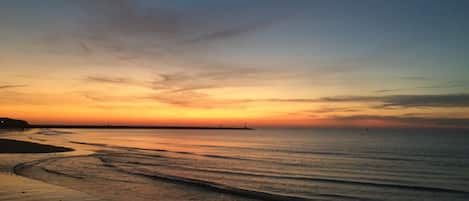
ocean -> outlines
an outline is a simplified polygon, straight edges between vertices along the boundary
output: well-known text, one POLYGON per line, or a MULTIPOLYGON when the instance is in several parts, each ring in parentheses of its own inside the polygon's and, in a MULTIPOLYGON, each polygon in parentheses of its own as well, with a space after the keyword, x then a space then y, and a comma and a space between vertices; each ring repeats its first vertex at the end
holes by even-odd
POLYGON ((53 184, 81 191, 108 200, 303 200, 345 201, 354 200, 411 201, 430 201, 443 200, 450 201, 469 200, 469 132, 459 130, 411 129, 270 129, 244 130, 146 130, 64 129, 56 130, 46 129, 29 131, 21 134, 23 138, 45 144, 54 144, 73 148, 78 151, 65 155, 53 155, 47 159, 43 159, 18 165, 15 170, 18 174, 53 184))

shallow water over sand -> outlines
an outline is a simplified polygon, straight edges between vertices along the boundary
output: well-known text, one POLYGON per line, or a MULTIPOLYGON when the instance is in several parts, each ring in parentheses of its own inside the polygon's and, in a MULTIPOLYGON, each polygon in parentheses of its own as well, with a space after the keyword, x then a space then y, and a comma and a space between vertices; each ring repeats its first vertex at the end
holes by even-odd
POLYGON ((23 175, 85 192, 98 197, 113 200, 244 200, 248 199, 257 200, 403 200, 469 200, 469 135, 460 131, 403 130, 372 130, 366 133, 360 130, 345 130, 267 129, 248 131, 209 130, 35 130, 11 137, 44 143, 72 147, 79 151, 72 154, 23 164, 17 167, 17 172, 23 175))

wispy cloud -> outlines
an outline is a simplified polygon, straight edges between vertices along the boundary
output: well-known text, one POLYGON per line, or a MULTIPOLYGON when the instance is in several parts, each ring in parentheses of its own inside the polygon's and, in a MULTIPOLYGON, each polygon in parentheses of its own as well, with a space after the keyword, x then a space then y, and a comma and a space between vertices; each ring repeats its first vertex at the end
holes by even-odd
POLYGON ((196 7, 190 10, 181 9, 175 9, 170 6, 163 6, 166 4, 155 6, 146 6, 144 10, 138 1, 124 0, 114 0, 92 1, 88 0, 79 2, 89 18, 84 23, 85 27, 83 31, 87 39, 100 46, 111 48, 116 47, 127 50, 138 51, 138 49, 155 49, 164 50, 173 49, 179 46, 189 43, 204 43, 237 37, 257 30, 275 23, 294 13, 294 9, 281 9, 283 13, 264 12, 267 8, 282 7, 285 3, 270 1, 229 3, 229 8, 220 3, 217 9, 203 9, 203 7, 196 7), (239 18, 239 14, 243 14, 243 17, 249 16, 249 23, 240 23, 232 17, 239 18), (232 16, 225 13, 238 13, 232 16))
POLYGON ((265 102, 269 102, 290 103, 313 103, 324 102, 319 99, 315 99, 301 98, 283 99, 279 98, 272 98, 268 99, 252 99, 251 101, 265 102))
POLYGON ((431 89, 443 89, 456 88, 469 87, 469 83, 466 81, 452 81, 444 83, 440 84, 426 85, 411 87, 402 88, 386 89, 373 91, 376 93, 387 93, 391 92, 408 91, 416 90, 431 89))
POLYGON ((89 76, 85 78, 85 81, 102 83, 117 84, 135 84, 135 81, 128 78, 122 77, 103 76, 89 76))
POLYGON ((427 81, 432 79, 424 76, 401 76, 400 79, 405 80, 420 81, 427 81))
POLYGON ((220 99, 214 98, 206 94, 195 91, 183 91, 179 92, 165 92, 157 93, 153 95, 148 97, 148 99, 153 100, 158 102, 182 107, 199 108, 203 108, 207 109, 214 108, 231 108, 236 107, 234 108, 240 109, 244 107, 243 104, 249 102, 244 100, 224 99, 220 99))
POLYGON ((149 33, 172 34, 180 32, 181 28, 182 15, 161 9, 155 8, 143 10, 138 7, 138 2, 129 0, 108 0, 98 1, 88 0, 79 2, 83 7, 84 11, 91 17, 96 19, 94 22, 90 20, 87 24, 89 29, 84 31, 90 31, 90 33, 107 35, 112 33, 127 34, 149 33))
POLYGON ((384 97, 383 103, 382 107, 469 107, 469 94, 451 94, 447 95, 408 95, 392 96, 384 97))
MULTIPOLYGON (((214 105, 255 102, 292 103, 363 103, 369 104, 368 108, 375 109, 396 109, 403 108, 438 107, 442 108, 457 107, 469 107, 469 94, 458 94, 398 95, 376 96, 339 96, 315 98, 268 98, 246 99, 216 100, 202 90, 231 87, 239 87, 252 86, 252 81, 259 77, 252 75, 250 70, 229 69, 225 71, 216 71, 196 73, 161 73, 152 81, 137 81, 123 77, 97 76, 90 76, 86 77, 86 81, 110 84, 136 85, 149 88, 153 90, 153 94, 145 94, 141 97, 149 97, 154 100, 176 105, 185 106, 208 105, 217 102, 214 105)), ((342 111, 351 112, 356 112, 357 110, 353 108, 334 107, 330 108, 325 107, 314 112, 317 113, 329 113, 342 111)))
POLYGON ((178 73, 161 73, 158 78, 151 82, 151 87, 155 92, 149 96, 150 99, 168 104, 186 107, 200 107, 205 108, 228 107, 236 106, 241 107, 243 103, 252 102, 249 100, 223 99, 215 98, 202 90, 209 89, 220 89, 230 87, 247 87, 259 84, 259 78, 263 77, 263 73, 258 71, 258 70, 246 68, 224 68, 216 70, 207 70, 196 73, 186 73, 182 72, 178 73))
POLYGON ((213 31, 213 32, 202 34, 204 35, 197 36, 186 41, 186 42, 193 43, 200 43, 205 42, 216 41, 241 36, 248 33, 253 32, 259 29, 270 26, 270 25, 274 24, 275 20, 272 19, 267 21, 262 21, 251 23, 250 23, 243 25, 239 25, 235 27, 229 27, 225 29, 213 31))
POLYGON ((350 107, 321 107, 323 108, 313 110, 309 110, 303 111, 312 114, 323 114, 328 113, 345 112, 358 112, 362 111, 362 109, 350 107))
MULTIPOLYGON (((246 86, 244 82, 240 81, 239 77, 246 76, 249 78, 249 73, 244 71, 236 72, 227 71, 229 72, 216 72, 196 74, 179 73, 161 74, 154 81, 144 82, 139 82, 123 77, 93 76, 89 76, 85 79, 88 81, 111 84, 139 85, 153 89, 156 93, 149 95, 143 95, 152 99, 170 104, 185 106, 208 105, 212 103, 218 103, 211 105, 257 102, 292 103, 370 103, 370 108, 381 109, 415 108, 424 107, 469 107, 469 94, 448 94, 426 95, 399 95, 377 96, 340 96, 316 98, 272 98, 217 100, 212 98, 201 90, 208 89, 221 88, 233 86, 240 87, 246 86), (225 83, 220 86, 220 82, 225 83)), ((357 112, 357 109, 339 107, 329 108, 325 107, 311 112, 319 113, 346 112, 357 112)), ((4 86, 7 87, 15 87, 13 86, 4 86)))
POLYGON ((419 117, 397 116, 388 116, 366 115, 354 115, 350 116, 334 116, 329 118, 333 120, 344 121, 381 121, 398 123, 416 125, 422 126, 426 125, 435 126, 441 126, 464 127, 468 127, 469 123, 469 118, 446 118, 424 117, 419 117))
POLYGON ((22 85, 0 85, 0 89, 4 89, 19 88, 26 87, 29 85, 20 84, 22 85))
POLYGON ((90 54, 92 51, 91 47, 84 41, 80 41, 80 43, 79 43, 81 48, 83 51, 84 52, 87 54, 90 54))
POLYGON ((378 103, 380 107, 385 108, 402 107, 400 108, 417 107, 469 107, 469 94, 441 94, 437 95, 401 95, 379 96, 353 96, 331 97, 327 97, 318 99, 325 102, 374 102, 378 103))
POLYGON ((82 96, 90 101, 91 101, 102 104, 111 103, 109 102, 115 103, 120 102, 135 103, 143 101, 143 97, 135 96, 115 95, 111 95, 100 93, 89 91, 79 92, 82 96))
MULTIPOLYGON (((173 73, 160 73, 152 80, 136 80, 124 77, 95 75, 85 77, 84 81, 104 84, 138 86, 144 87, 152 90, 154 92, 138 95, 139 100, 151 100, 162 103, 184 107, 205 108, 232 106, 236 104, 251 102, 250 100, 243 100, 221 99, 212 97, 202 90, 211 89, 217 89, 229 87, 240 87, 251 86, 254 84, 259 72, 253 69, 229 68, 224 68, 216 70, 208 70, 196 73, 183 72, 173 73)), ((115 97, 104 94, 102 96, 94 94, 92 97, 88 92, 84 96, 90 100, 101 101, 106 101, 123 100, 122 97, 115 97)))

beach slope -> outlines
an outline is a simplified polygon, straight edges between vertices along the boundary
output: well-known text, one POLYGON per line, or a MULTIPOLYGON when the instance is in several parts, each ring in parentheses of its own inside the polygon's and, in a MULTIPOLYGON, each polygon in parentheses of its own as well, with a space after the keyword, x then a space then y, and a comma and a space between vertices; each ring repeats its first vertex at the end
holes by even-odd
POLYGON ((52 200, 63 201, 97 201, 101 200, 85 193, 54 185, 16 175, 13 172, 15 164, 43 158, 50 157, 50 153, 56 153, 73 151, 73 149, 68 148, 23 141, 4 139, 0 139, 0 200, 5 201, 48 201, 52 200))

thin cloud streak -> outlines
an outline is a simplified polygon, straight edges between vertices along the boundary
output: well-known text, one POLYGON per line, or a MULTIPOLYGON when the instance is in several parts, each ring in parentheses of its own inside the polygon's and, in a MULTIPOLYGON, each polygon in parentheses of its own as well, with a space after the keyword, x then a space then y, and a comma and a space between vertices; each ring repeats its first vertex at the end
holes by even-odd
MULTIPOLYGON (((146 101, 150 100, 165 104, 183 107, 200 108, 218 108, 236 106, 242 107, 241 103, 246 103, 251 101, 243 100, 221 99, 214 98, 201 90, 231 87, 238 87, 251 86, 252 82, 247 81, 255 78, 254 73, 259 71, 248 69, 223 69, 214 71, 207 71, 199 73, 162 73, 158 74, 156 79, 149 81, 139 81, 125 77, 105 76, 88 76, 84 78, 84 82, 91 82, 103 84, 120 85, 139 86, 154 90, 150 93, 142 94, 135 98, 139 101, 146 101), (218 84, 221 82, 225 83, 222 85, 218 84)), ((130 99, 133 97, 121 97, 107 96, 106 94, 100 95, 95 94, 91 97, 89 93, 84 93, 83 96, 90 100, 97 101, 105 101, 110 102, 130 99)))
POLYGON ((322 108, 314 110, 307 110, 303 112, 314 114, 323 114, 328 113, 345 112, 358 112, 362 111, 362 109, 347 107, 322 107, 322 108))
MULTIPOLYGON (((208 72, 199 74, 173 73, 167 74, 162 72, 154 81, 146 82, 145 81, 139 82, 123 77, 93 76, 86 77, 86 81, 113 84, 136 85, 149 88, 155 91, 157 94, 145 95, 147 97, 151 97, 155 100, 160 100, 167 103, 186 106, 195 105, 209 105, 211 101, 222 103, 237 103, 260 102, 287 103, 372 103, 374 109, 416 108, 421 107, 469 107, 469 94, 449 94, 427 95, 399 95, 377 96, 342 96, 315 98, 300 98, 284 99, 280 98, 250 99, 215 100, 200 90, 229 87, 239 87, 248 86, 239 77, 250 79, 249 75, 249 71, 219 71, 217 72, 208 72), (188 104, 180 99, 191 100, 199 103, 195 104, 188 104), (224 86, 219 84, 220 80, 224 82, 224 86), (208 104, 199 104, 204 101, 208 104)), ((349 111, 351 110, 344 108, 340 108, 349 111)), ((323 113, 328 111, 318 111, 323 113)))
POLYGON ((131 80, 123 77, 119 77, 101 76, 89 76, 85 79, 86 81, 103 83, 118 84, 134 84, 134 81, 131 80))
POLYGON ((469 107, 469 94, 453 94, 449 95, 405 95, 385 97, 383 107, 387 108, 388 107, 469 107))
POLYGON ((469 123, 469 118, 447 118, 425 117, 419 117, 397 116, 390 116, 368 115, 354 115, 350 116, 333 116, 329 118, 330 120, 343 121, 377 121, 394 122, 398 123, 424 125, 440 126, 463 127, 468 127, 469 123))
POLYGON ((203 34, 205 35, 198 36, 187 41, 185 42, 192 43, 202 43, 227 39, 236 37, 241 36, 248 33, 253 32, 262 28, 268 27, 272 25, 273 25, 276 20, 272 19, 271 20, 265 21, 261 21, 253 23, 242 25, 241 25, 234 27, 229 27, 225 29, 221 30, 213 31, 214 32, 203 34))
POLYGON ((156 101, 160 103, 182 107, 193 108, 202 108, 206 109, 219 108, 238 108, 236 109, 244 108, 243 103, 249 103, 243 100, 223 99, 219 99, 211 97, 206 94, 194 91, 185 91, 181 92, 162 92, 148 97, 145 99, 156 101))
POLYGON ((469 94, 441 94, 437 95, 401 95, 379 96, 354 96, 332 97, 327 97, 319 99, 319 101, 328 102, 375 102, 380 104, 380 107, 385 108, 399 107, 403 108, 416 107, 469 107, 469 94))
POLYGON ((421 76, 401 76, 400 79, 405 80, 420 81, 427 81, 432 79, 427 77, 421 76))
POLYGON ((24 85, 0 85, 0 89, 4 89, 19 88, 27 87, 30 85, 26 85, 22 84, 24 85))
POLYGON ((411 87, 405 88, 387 89, 373 91, 376 93, 385 93, 403 91, 419 90, 424 89, 442 89, 455 88, 459 88, 468 87, 469 85, 467 82, 461 82, 463 81, 457 82, 456 82, 453 81, 442 84, 436 85, 430 85, 411 87))

